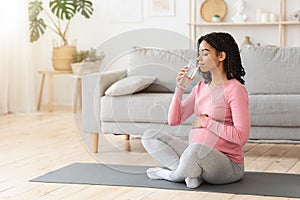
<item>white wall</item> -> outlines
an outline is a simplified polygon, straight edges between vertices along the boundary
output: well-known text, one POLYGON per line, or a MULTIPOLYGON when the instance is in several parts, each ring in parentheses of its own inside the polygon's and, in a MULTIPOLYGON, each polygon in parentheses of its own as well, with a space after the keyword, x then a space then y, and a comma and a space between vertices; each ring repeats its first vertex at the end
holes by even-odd
MULTIPOLYGON (((143 4, 143 17, 141 22, 129 23, 111 23, 109 15, 109 0, 94 0, 94 14, 92 19, 87 20, 80 16, 76 16, 73 20, 70 27, 69 38, 77 40, 77 49, 88 49, 92 47, 97 47, 110 38, 124 32, 142 28, 157 28, 175 31, 186 36, 189 35, 187 23, 189 19, 189 0, 176 0, 176 7, 175 16, 161 17, 150 17, 148 14, 148 0, 141 0, 143 4)), ((249 35, 254 43, 269 44, 278 44, 278 36, 275 32, 278 30, 273 27, 250 26, 241 28, 233 27, 214 27, 202 29, 202 33, 214 31, 228 31, 234 36, 239 44, 242 43, 245 35, 249 35)), ((57 38, 53 33, 48 30, 45 35, 38 41, 31 45, 33 58, 34 67, 36 70, 41 69, 52 69, 51 64, 52 40, 57 38)), ((54 101, 55 105, 71 105, 74 79, 63 76, 55 76, 54 101)), ((247 9, 247 14, 250 21, 255 21, 256 8, 262 8, 267 11, 279 14, 279 0, 248 0, 247 9)), ((300 29, 300 25, 288 27, 287 35, 288 37, 287 46, 300 46, 300 41, 299 37, 300 29)), ((287 13, 288 15, 297 10, 300 10, 300 0, 287 0, 287 13)), ((226 0, 227 6, 227 13, 225 21, 230 21, 235 11, 234 6, 235 0, 226 0)), ((40 83, 40 78, 37 73, 36 78, 36 96, 38 94, 40 83)), ((45 104, 47 100, 47 81, 44 88, 43 103, 45 104)), ((199 5, 204 1, 200 0, 199 5)))

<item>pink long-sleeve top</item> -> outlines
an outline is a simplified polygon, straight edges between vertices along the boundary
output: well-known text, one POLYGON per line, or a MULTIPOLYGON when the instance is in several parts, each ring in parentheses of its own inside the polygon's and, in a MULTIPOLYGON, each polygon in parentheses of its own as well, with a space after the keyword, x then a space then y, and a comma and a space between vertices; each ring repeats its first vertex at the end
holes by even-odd
POLYGON ((230 79, 222 85, 214 88, 209 88, 209 86, 203 82, 199 82, 192 90, 186 99, 182 101, 184 90, 177 87, 169 109, 168 120, 169 125, 174 126, 179 125, 187 119, 193 114, 197 116, 204 115, 208 116, 202 122, 202 128, 191 129, 189 136, 189 143, 196 143, 196 142, 208 145, 226 155, 235 163, 244 163, 243 146, 247 143, 250 132, 250 119, 248 107, 248 95, 246 89, 240 82, 235 79, 230 79))

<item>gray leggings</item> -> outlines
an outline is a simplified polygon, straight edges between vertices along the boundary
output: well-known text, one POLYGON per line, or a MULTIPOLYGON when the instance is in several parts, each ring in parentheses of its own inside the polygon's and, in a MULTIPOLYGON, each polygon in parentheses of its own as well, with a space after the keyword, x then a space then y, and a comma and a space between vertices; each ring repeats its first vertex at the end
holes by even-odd
POLYGON ((244 171, 244 165, 235 163, 224 154, 204 144, 194 143, 189 145, 187 141, 163 132, 158 132, 155 130, 149 130, 144 133, 142 140, 142 144, 150 155, 158 162, 162 165, 172 170, 171 175, 171 181, 178 182, 184 181, 187 178, 194 178, 199 177, 206 182, 213 184, 223 184, 237 181, 242 178, 244 171))

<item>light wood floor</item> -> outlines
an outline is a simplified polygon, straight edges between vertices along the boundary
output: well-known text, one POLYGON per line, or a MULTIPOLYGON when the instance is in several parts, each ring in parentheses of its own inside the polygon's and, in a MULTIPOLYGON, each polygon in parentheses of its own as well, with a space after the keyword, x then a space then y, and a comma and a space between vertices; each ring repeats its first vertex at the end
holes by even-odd
MULTIPOLYGON (((97 155, 89 153, 84 146, 86 138, 81 138, 77 131, 76 124, 77 116, 74 116, 70 108, 60 107, 55 107, 54 112, 50 113, 44 112, 26 115, 12 115, 0 116, 0 199, 24 200, 41 199, 85 199, 83 200, 104 199, 106 200, 113 199, 199 199, 235 200, 242 199, 288 199, 269 197, 229 194, 198 192, 166 190, 128 187, 96 186, 69 184, 57 184, 29 182, 29 180, 45 173, 62 167, 75 162, 101 162, 119 164, 146 165, 153 165, 157 164, 146 154, 140 143, 140 140, 136 138, 129 141, 124 141, 124 136, 106 135, 105 138, 101 137, 101 151, 97 155)), ((245 152, 246 170, 251 171, 277 172, 284 173, 293 173, 300 174, 300 145, 290 144, 258 144, 248 143, 245 148, 245 152)))

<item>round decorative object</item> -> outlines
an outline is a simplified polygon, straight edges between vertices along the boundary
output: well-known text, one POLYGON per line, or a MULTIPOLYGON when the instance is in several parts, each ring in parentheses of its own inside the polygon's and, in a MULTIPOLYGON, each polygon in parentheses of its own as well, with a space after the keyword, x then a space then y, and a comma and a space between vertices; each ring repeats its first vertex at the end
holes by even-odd
POLYGON ((225 16, 227 12, 227 8, 226 4, 224 0, 205 0, 202 4, 200 9, 200 13, 203 20, 207 22, 212 22, 212 18, 217 15, 220 17, 220 21, 222 21, 225 16))

